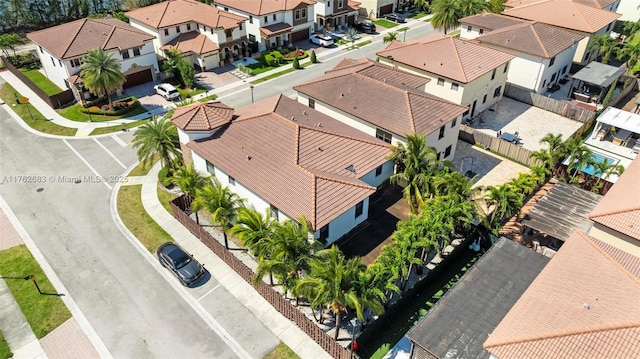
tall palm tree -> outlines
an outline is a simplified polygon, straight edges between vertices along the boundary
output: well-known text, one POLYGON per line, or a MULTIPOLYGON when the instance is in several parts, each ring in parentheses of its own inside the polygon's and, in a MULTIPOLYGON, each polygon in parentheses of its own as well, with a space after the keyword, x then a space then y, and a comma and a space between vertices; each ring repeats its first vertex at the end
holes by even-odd
POLYGON ((120 62, 112 57, 112 53, 106 52, 100 48, 88 51, 82 60, 81 70, 80 75, 84 84, 89 90, 95 94, 103 93, 107 96, 110 110, 113 106, 111 97, 111 93, 119 88, 126 81, 126 77, 121 71, 120 62))
POLYGON ((627 68, 627 72, 630 73, 632 69, 638 61, 638 56, 640 56, 640 42, 631 42, 625 41, 622 48, 618 50, 618 54, 617 59, 625 60, 627 68))
POLYGON ((529 173, 521 172, 518 176, 510 180, 508 183, 514 187, 522 193, 528 195, 532 193, 536 189, 538 185, 538 179, 536 175, 529 173))
MULTIPOLYGON (((242 207, 238 211, 237 219, 235 225, 230 229, 229 233, 242 241, 243 246, 247 247, 252 254, 257 258, 269 258, 271 251, 271 245, 277 221, 272 216, 271 208, 267 208, 265 215, 263 215, 258 211, 252 208, 242 207)), ((273 273, 269 272, 270 285, 274 286, 273 277, 273 273)))
POLYGON ((505 10, 504 5, 507 1, 508 0, 489 0, 487 4, 487 11, 493 13, 499 14, 503 12, 505 10))
POLYGON ((539 186, 545 183, 547 179, 547 178, 551 173, 547 167, 538 165, 533 165, 535 166, 531 166, 531 173, 535 176, 538 187, 539 186))
POLYGON ((176 165, 175 161, 181 162, 181 153, 179 149, 179 140, 176 127, 166 118, 159 119, 155 118, 149 123, 139 126, 134 135, 133 142, 133 147, 137 149, 137 155, 140 161, 149 162, 158 153, 162 166, 167 166, 172 175, 176 165))
POLYGON ((225 248, 229 250, 227 234, 229 230, 229 226, 234 223, 237 215, 238 209, 243 206, 244 200, 238 197, 238 195, 231 191, 214 178, 211 182, 201 189, 196 192, 195 198, 192 203, 192 209, 196 211, 203 209, 212 216, 212 221, 220 226, 224 238, 225 248))
POLYGON ((309 261, 310 270, 308 275, 298 280, 295 287, 295 292, 304 296, 312 303, 323 303, 328 306, 335 315, 336 329, 334 336, 334 340, 338 339, 341 322, 342 313, 346 312, 348 308, 356 309, 358 317, 363 319, 362 312, 363 304, 356 292, 356 288, 360 274, 364 272, 366 268, 359 257, 347 260, 337 246, 333 245, 331 248, 322 250, 316 253, 309 261))
POLYGON ((547 144, 547 151, 550 156, 550 168, 554 174, 556 173, 561 161, 565 155, 565 145, 562 139, 562 134, 556 134, 548 133, 538 142, 541 144, 547 144))
POLYGON ((469 16, 475 15, 483 12, 488 9, 489 3, 485 0, 459 0, 458 5, 459 15, 458 13, 459 18, 458 19, 469 16))
MULTIPOLYGON (((170 179, 173 184, 179 186, 190 204, 193 199, 193 197, 197 190, 204 188, 208 183, 210 181, 195 169, 193 163, 192 163, 187 166, 181 166, 178 170, 170 179)), ((195 213, 196 217, 196 221, 199 225, 199 219, 197 211, 195 213)))
POLYGON ((403 259, 398 254, 400 252, 393 248, 396 242, 392 242, 382 247, 380 255, 375 259, 374 263, 369 266, 368 269, 377 276, 385 279, 388 287, 385 292, 386 301, 390 300, 394 292, 395 293, 401 293, 400 287, 398 289, 397 282, 401 277, 403 272, 402 269, 405 263, 403 259))
POLYGON ((393 42, 394 41, 397 39, 397 32, 388 32, 383 38, 383 42, 384 44, 393 42))
POLYGON ((617 41, 612 38, 607 34, 602 35, 593 36, 592 40, 593 46, 598 48, 599 54, 602 58, 602 63, 607 64, 610 62, 611 57, 616 53, 617 48, 617 41))
POLYGON ((375 315, 380 315, 384 313, 384 305, 386 301, 385 290, 399 290, 394 284, 390 283, 386 277, 381 273, 367 268, 363 271, 359 272, 357 280, 354 283, 354 287, 353 291, 358 299, 354 304, 357 317, 361 323, 366 323, 365 313, 370 312, 375 315))
POLYGON ((568 158, 567 163, 567 172, 573 173, 572 180, 580 170, 585 163, 586 160, 591 157, 592 153, 584 143, 584 140, 582 139, 569 138, 564 144, 565 152, 568 158))
POLYGON ((461 17, 459 15, 460 13, 458 7, 459 5, 458 0, 434 0, 431 6, 431 11, 433 15, 431 19, 431 23, 435 29, 443 29, 445 34, 458 26, 458 21, 461 17))
POLYGON ((625 33, 629 34, 627 39, 629 39, 633 36, 638 32, 640 31, 640 19, 636 21, 625 21, 623 29, 625 33))
POLYGON ((516 213, 522 206, 523 198, 522 194, 513 186, 509 184, 505 184, 498 186, 486 186, 487 191, 486 196, 487 201, 493 206, 493 210, 488 220, 489 227, 496 233, 504 219, 509 217, 516 213))

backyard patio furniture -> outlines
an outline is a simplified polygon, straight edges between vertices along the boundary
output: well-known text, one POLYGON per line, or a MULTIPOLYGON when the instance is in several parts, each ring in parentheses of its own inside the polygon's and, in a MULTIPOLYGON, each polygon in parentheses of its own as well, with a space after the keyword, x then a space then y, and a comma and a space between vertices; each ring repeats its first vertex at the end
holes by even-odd
POLYGON ((519 139, 517 135, 506 132, 502 132, 500 135, 500 139, 516 144, 517 143, 519 139))

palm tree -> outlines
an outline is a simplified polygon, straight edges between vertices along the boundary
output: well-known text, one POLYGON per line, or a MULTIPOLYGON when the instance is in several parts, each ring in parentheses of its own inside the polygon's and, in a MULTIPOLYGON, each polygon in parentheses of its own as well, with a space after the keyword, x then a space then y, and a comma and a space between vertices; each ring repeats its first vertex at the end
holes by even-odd
POLYGON ((82 60, 81 70, 80 75, 84 84, 89 90, 95 94, 103 93, 107 96, 110 110, 114 107, 112 105, 111 93, 119 88, 126 80, 125 75, 121 72, 119 61, 113 58, 111 53, 106 52, 100 48, 88 51, 82 60))
POLYGON ((220 226, 224 238, 225 248, 229 250, 227 234, 230 225, 234 223, 237 215, 238 209, 243 206, 244 200, 239 198, 236 194, 230 191, 227 187, 223 187, 221 183, 214 178, 211 182, 201 189, 196 192, 195 198, 192 203, 192 209, 196 211, 203 209, 212 216, 211 220, 220 226))
POLYGON ((546 182, 547 178, 551 173, 548 168, 544 166, 534 165, 535 166, 531 166, 531 173, 535 176, 538 187, 539 186, 546 182))
POLYGON ((355 303, 355 307, 356 315, 360 322, 362 328, 366 322, 364 313, 370 312, 376 315, 380 315, 384 313, 384 305, 386 301, 386 290, 399 291, 398 287, 388 281, 388 279, 384 274, 377 271, 373 271, 367 268, 363 271, 359 272, 357 280, 354 283, 354 287, 353 291, 358 299, 355 303))
POLYGON ((503 12, 505 10, 504 5, 507 1, 508 0, 489 0, 487 4, 487 11, 493 13, 499 14, 503 12))
POLYGON ((475 15, 483 12, 488 9, 489 3, 485 0, 459 0, 458 5, 459 15, 458 13, 459 19, 465 17, 475 15))
POLYGON ((159 119, 155 118, 150 122, 140 126, 134 135, 133 142, 133 147, 138 149, 137 154, 140 161, 149 162, 158 153, 162 166, 168 166, 171 175, 175 167, 175 160, 181 162, 181 154, 179 148, 179 140, 176 127, 166 118, 159 119))
POLYGON ((568 157, 567 164, 567 172, 573 172, 571 179, 572 181, 578 172, 579 172, 588 159, 592 157, 592 153, 590 149, 584 144, 584 140, 582 139, 569 138, 564 144, 564 147, 568 157))
POLYGON ((539 142, 541 144, 547 144, 547 151, 550 156, 550 169, 555 173, 561 161, 565 154, 565 145, 562 139, 562 134, 555 135, 551 133, 547 133, 539 142))
POLYGON ((599 54, 602 58, 602 63, 608 64, 610 60, 612 55, 616 52, 617 48, 617 42, 607 34, 602 35, 593 36, 592 41, 593 45, 598 48, 599 54))
POLYGON ((383 38, 383 42, 384 44, 393 42, 394 41, 397 39, 397 33, 395 32, 388 32, 383 38))
MULTIPOLYGON (((253 208, 241 207, 238 211, 237 219, 235 224, 228 232, 242 241, 243 246, 247 247, 253 254, 257 258, 269 258, 271 251, 271 245, 277 221, 272 216, 271 208, 267 208, 266 212, 264 216, 259 212, 253 208)), ((270 285, 274 286, 273 277, 273 273, 269 272, 270 285)))
POLYGON ((537 176, 531 173, 526 173, 522 172, 515 178, 511 179, 508 183, 520 191, 524 194, 528 195, 532 193, 536 189, 538 185, 538 180, 537 176))
POLYGON ((458 20, 460 19, 458 5, 458 0, 434 0, 431 6, 431 11, 433 15, 431 19, 431 23, 435 29, 443 29, 445 34, 450 30, 456 28, 458 25, 458 20))
POLYGON ((627 38, 628 39, 629 39, 633 36, 639 31, 640 31, 640 19, 636 21, 625 21, 623 29, 626 34, 629 34, 627 38))
MULTIPOLYGON (((209 180, 206 178, 195 169, 193 163, 189 165, 180 167, 178 170, 170 179, 173 184, 179 186, 189 203, 193 200, 193 196, 197 191, 205 187, 209 180)), ((196 221, 199 225, 199 220, 197 211, 195 213, 196 217, 196 221)))
POLYGON ((640 56, 640 42, 631 42, 625 41, 622 49, 618 50, 618 54, 617 58, 623 60, 621 59, 626 59, 627 72, 630 73, 632 69, 638 61, 638 56, 640 56))
POLYGON ((492 213, 488 221, 489 226, 496 234, 502 221, 515 213, 522 207, 523 197, 515 187, 509 184, 504 184, 499 186, 487 186, 486 198, 493 207, 492 213))
POLYGON ((347 40, 351 42, 352 45, 351 46, 353 47, 355 42, 358 38, 358 31, 353 27, 348 27, 345 32, 345 36, 347 40))
POLYGON ((366 268, 359 257, 347 260, 337 246, 333 245, 331 248, 322 250, 316 253, 309 261, 310 270, 308 275, 298 280, 295 287, 295 292, 304 296, 312 303, 317 304, 321 303, 329 307, 335 316, 336 328, 334 340, 338 339, 341 322, 342 313, 346 312, 348 308, 356 309, 358 317, 363 320, 362 310, 363 304, 356 292, 356 288, 360 274, 364 272, 366 268))
POLYGON ((406 147, 401 143, 396 146, 392 147, 392 153, 389 158, 396 163, 396 173, 390 177, 390 183, 395 184, 402 182, 406 183, 403 193, 404 197, 408 202, 412 213, 417 213, 422 207, 424 203, 424 188, 428 187, 429 173, 431 172, 436 161, 436 152, 434 148, 426 145, 426 137, 421 134, 407 135, 407 145, 406 147))

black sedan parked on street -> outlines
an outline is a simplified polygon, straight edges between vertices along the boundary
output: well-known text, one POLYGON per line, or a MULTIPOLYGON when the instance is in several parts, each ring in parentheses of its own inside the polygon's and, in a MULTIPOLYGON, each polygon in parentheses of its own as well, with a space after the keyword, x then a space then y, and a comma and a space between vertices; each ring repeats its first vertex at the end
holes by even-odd
POLYGON ((397 23, 404 23, 406 22, 405 18, 401 17, 397 14, 393 13, 383 16, 388 20, 393 21, 397 23))
POLYGON ((189 286, 201 278, 205 273, 204 267, 189 254, 176 244, 168 241, 160 246, 157 251, 157 255, 162 266, 172 271, 172 272, 180 281, 185 286, 189 286))

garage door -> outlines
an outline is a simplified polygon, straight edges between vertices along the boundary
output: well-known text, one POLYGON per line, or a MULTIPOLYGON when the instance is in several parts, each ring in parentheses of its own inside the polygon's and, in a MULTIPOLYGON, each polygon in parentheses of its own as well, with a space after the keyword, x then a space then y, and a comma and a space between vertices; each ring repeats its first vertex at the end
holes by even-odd
POLYGON ((393 11, 393 4, 391 4, 384 6, 380 7, 380 17, 381 17, 386 14, 392 13, 393 11))
POLYGON ((292 38, 292 42, 296 42, 309 39, 309 29, 306 29, 295 32, 294 32, 291 34, 292 38))
POLYGON ((126 76, 126 81, 123 85, 123 88, 127 88, 148 82, 153 80, 153 76, 150 68, 142 71, 131 74, 126 76))

